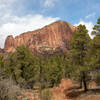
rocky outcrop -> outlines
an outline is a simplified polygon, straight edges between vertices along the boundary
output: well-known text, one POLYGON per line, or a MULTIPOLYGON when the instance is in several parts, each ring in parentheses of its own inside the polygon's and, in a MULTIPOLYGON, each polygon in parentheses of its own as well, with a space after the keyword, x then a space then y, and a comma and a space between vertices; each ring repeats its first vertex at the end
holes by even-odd
POLYGON ((68 23, 63 21, 58 21, 56 22, 51 24, 44 27, 44 28, 33 31, 31 31, 27 32, 15 37, 15 38, 12 36, 8 36, 5 42, 5 44, 4 51, 7 52, 13 52, 17 49, 15 48, 22 45, 26 46, 30 46, 29 47, 34 53, 34 50, 41 53, 46 52, 54 51, 58 50, 62 50, 64 53, 68 48, 68 43, 70 40, 74 31, 75 31, 76 27, 75 27, 68 23))
POLYGON ((11 34, 10 36, 8 36, 5 42, 5 46, 4 51, 7 52, 11 52, 15 51, 15 40, 11 34))

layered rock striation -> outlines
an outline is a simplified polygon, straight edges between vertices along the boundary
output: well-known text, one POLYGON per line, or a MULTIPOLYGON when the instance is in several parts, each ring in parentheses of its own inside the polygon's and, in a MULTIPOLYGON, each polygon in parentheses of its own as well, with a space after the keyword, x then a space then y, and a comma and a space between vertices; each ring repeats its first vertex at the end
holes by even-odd
POLYGON ((76 29, 77 28, 73 26, 67 22, 62 21, 59 21, 55 22, 42 28, 43 29, 34 30, 36 31, 31 31, 23 33, 20 35, 15 37, 11 36, 8 36, 6 39, 4 49, 5 52, 14 52, 18 46, 24 45, 25 46, 29 46, 29 47, 33 52, 36 51, 41 53, 46 52, 50 52, 58 50, 58 51, 60 50, 64 52, 67 51, 68 47, 68 42, 70 41, 73 34, 76 29))

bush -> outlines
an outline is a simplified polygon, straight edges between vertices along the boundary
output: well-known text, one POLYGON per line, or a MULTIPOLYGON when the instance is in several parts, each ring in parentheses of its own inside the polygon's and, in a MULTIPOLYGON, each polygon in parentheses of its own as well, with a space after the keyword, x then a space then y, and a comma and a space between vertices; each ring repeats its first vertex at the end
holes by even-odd
POLYGON ((15 83, 7 79, 4 80, 0 81, 0 100, 17 100, 17 96, 20 95, 21 92, 20 91, 19 87, 13 84, 15 83))
POLYGON ((100 84, 100 71, 96 76, 96 82, 99 86, 100 84))

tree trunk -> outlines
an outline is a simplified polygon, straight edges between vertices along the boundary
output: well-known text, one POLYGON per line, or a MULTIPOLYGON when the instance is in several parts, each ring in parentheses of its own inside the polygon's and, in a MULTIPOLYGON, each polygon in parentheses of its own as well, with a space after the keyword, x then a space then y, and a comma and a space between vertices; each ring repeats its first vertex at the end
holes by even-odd
POLYGON ((81 76, 80 83, 80 90, 82 87, 82 78, 81 76))
POLYGON ((87 89, 86 79, 86 75, 84 71, 82 74, 83 74, 83 78, 82 81, 83 79, 84 90, 86 93, 87 89))

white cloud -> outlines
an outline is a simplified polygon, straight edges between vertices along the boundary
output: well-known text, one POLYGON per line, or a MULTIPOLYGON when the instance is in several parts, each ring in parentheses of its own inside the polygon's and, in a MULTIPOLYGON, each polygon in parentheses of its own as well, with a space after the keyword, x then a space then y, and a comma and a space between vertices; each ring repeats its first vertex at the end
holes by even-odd
POLYGON ((44 5, 44 7, 52 7, 60 0, 45 0, 44 5))
MULTIPOLYGON (((21 14, 25 12, 25 8, 27 11, 25 4, 26 6, 28 1, 26 0, 20 0, 20 2, 17 0, 0 0, 0 47, 2 47, 3 49, 4 45, 5 39, 8 35, 11 35, 15 36, 20 34, 24 32, 34 30, 42 27, 55 21, 59 19, 58 17, 55 18, 47 16, 47 17, 44 16, 40 14, 27 14, 21 17, 20 18, 17 12, 18 10, 20 14, 21 12, 21 14), (16 10, 16 8, 18 4, 18 8, 16 10), (15 14, 16 11, 16 16, 15 14)), ((54 4, 56 0, 44 0, 45 2, 45 7, 46 5, 49 6, 49 4, 53 6, 53 2, 54 4)))
POLYGON ((80 22, 74 25, 77 26, 81 24, 86 26, 86 27, 89 32, 89 35, 92 39, 93 37, 91 34, 91 33, 93 30, 93 23, 91 22, 86 22, 82 20, 80 20, 80 22))
POLYGON ((15 2, 15 0, 0 0, 0 8, 3 8, 9 6, 15 2))
POLYGON ((9 4, 14 2, 16 0, 0 0, 0 4, 7 4, 8 3, 9 4))
POLYGON ((97 14, 95 12, 91 14, 90 14, 85 17, 85 18, 89 19, 87 18, 93 17, 97 14))
POLYGON ((44 17, 44 16, 39 14, 31 15, 27 15, 23 17, 14 16, 9 14, 7 14, 2 18, 1 22, 2 20, 2 25, 0 27, 0 46, 3 47, 4 45, 5 38, 9 35, 11 35, 15 36, 27 31, 31 31, 42 27, 55 21, 59 19, 57 16, 56 18, 50 17, 44 17))

